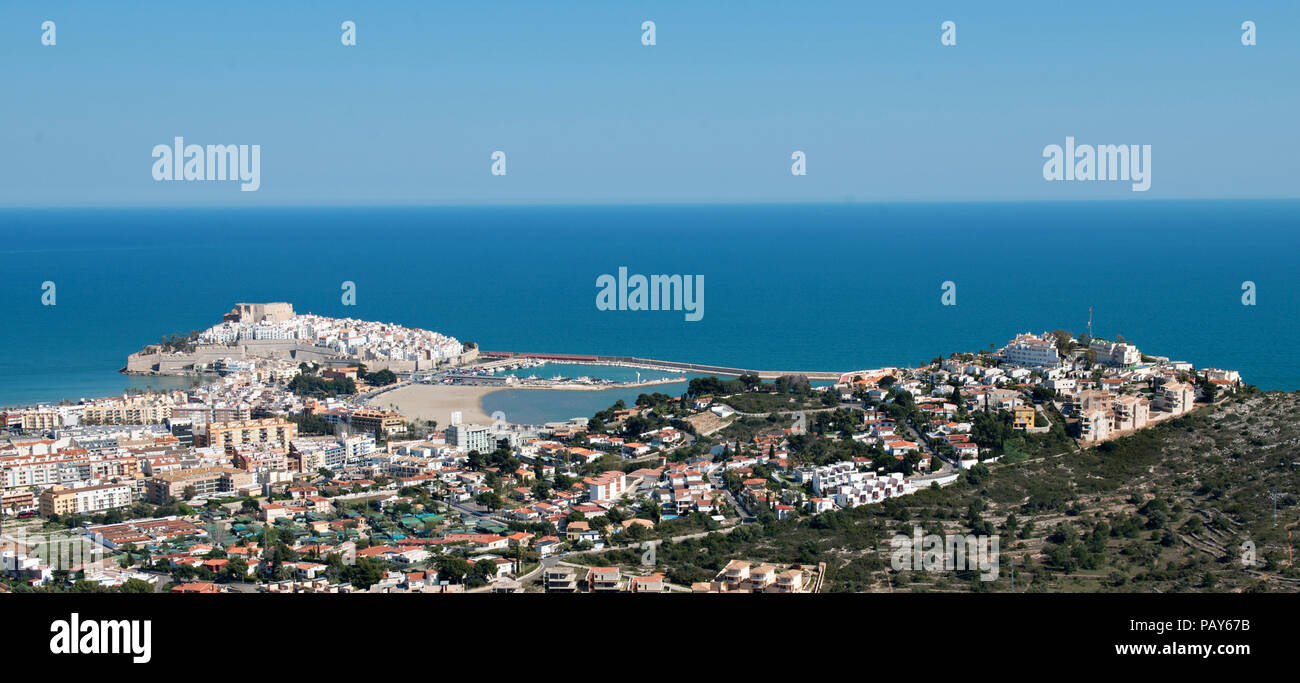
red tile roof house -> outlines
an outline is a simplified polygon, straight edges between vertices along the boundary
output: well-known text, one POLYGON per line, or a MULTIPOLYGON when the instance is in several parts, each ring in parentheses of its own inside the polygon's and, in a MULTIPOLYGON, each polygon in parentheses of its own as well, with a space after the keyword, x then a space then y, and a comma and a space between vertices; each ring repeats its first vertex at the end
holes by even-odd
POLYGON ((664 574, 657 573, 649 576, 637 577, 632 577, 629 582, 629 590, 634 593, 658 592, 662 592, 666 590, 666 586, 664 582, 664 574))
POLYGON ((517 532, 506 537, 511 546, 523 545, 526 549, 531 544, 533 536, 534 535, 526 532, 517 532))
POLYGON ((621 590, 620 572, 617 567, 593 567, 587 572, 586 581, 589 592, 615 592, 621 590))
POLYGON ((210 559, 203 562, 201 566, 202 566, 214 572, 218 572, 231 562, 227 559, 210 559))

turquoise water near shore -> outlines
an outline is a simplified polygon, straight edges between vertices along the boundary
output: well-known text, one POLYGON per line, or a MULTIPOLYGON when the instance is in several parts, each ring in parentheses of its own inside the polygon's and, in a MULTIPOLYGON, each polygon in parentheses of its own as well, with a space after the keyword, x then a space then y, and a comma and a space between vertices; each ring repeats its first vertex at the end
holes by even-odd
MULTIPOLYGON (((601 390, 504 390, 486 395, 481 402, 482 410, 490 415, 498 411, 504 412, 507 421, 525 424, 538 424, 578 417, 589 417, 621 400, 627 405, 632 405, 640 394, 657 392, 677 396, 685 392, 688 380, 702 375, 687 372, 683 381, 632 388, 613 388, 601 390)), ((684 376, 679 373, 619 366, 554 363, 548 363, 539 367, 515 369, 501 373, 527 377, 534 375, 541 379, 550 379, 556 376, 575 378, 583 376, 625 382, 637 381, 639 371, 641 380, 671 379, 684 376)))
POLYGON ((636 389, 612 389, 597 391, 537 390, 504 390, 486 395, 481 401, 482 410, 491 416, 498 411, 504 412, 506 421, 523 424, 539 424, 579 417, 589 417, 621 400, 627 405, 633 405, 638 395, 657 391, 671 395, 681 395, 687 388, 685 381, 636 389))
MULTIPOLYGON (((1063 328, 1083 332, 1091 305, 1096 336, 1122 334, 1146 352, 1241 371, 1246 380, 1265 389, 1300 390, 1300 358, 1292 350, 1300 307, 1300 200, 1263 201, 591 206, 366 208, 0 209, 0 288, 8 305, 0 342, 0 406, 105 395, 169 380, 120 376, 127 355, 166 334, 209 327, 238 301, 291 301, 298 311, 394 322, 441 331, 491 350, 628 355, 763 369, 842 370, 922 362, 936 355, 1000 345, 1018 332, 1063 328), (595 307, 596 279, 621 267, 638 274, 704 274, 704 318, 690 323, 681 311, 599 311, 595 307), (941 306, 942 282, 957 283, 957 306, 941 306), (356 283, 356 306, 344 306, 340 298, 343 281, 356 283), (1257 286, 1257 306, 1242 306, 1242 282, 1257 286), (56 306, 41 305, 44 281, 56 283, 56 306)), ((551 419, 594 413, 549 392, 526 392, 539 405, 559 405, 551 419)), ((493 408, 528 415, 523 397, 493 408)))

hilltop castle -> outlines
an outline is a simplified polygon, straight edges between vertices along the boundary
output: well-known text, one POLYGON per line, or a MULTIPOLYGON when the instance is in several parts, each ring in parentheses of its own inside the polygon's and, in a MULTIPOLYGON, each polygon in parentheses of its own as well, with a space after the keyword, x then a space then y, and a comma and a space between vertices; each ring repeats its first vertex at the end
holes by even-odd
POLYGON ((223 321, 239 323, 281 322, 293 319, 295 315, 292 304, 284 302, 274 302, 272 303, 239 303, 229 312, 223 316, 223 321))

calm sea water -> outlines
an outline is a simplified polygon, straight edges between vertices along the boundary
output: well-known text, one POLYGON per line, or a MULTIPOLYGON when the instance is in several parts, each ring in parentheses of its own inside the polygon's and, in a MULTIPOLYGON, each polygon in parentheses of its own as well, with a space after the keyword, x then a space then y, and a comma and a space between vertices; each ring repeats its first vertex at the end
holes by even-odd
MULTIPOLYGON (((1291 346, 1300 335, 1295 313, 1300 307, 1300 202, 1294 201, 1036 203, 372 208, 0 209, 0 284, 7 306, 0 346, 0 405, 114 394, 128 386, 163 385, 168 380, 119 376, 128 354, 168 333, 206 328, 239 301, 291 301, 300 312, 388 321, 441 331, 492 350, 631 355, 765 369, 840 370, 921 362, 942 353, 999 346, 1018 332, 1063 328, 1082 332, 1092 306, 1096 336, 1121 334, 1147 352, 1242 371, 1246 380, 1267 389, 1300 390, 1300 361, 1291 346), (704 274, 704 318, 689 323, 682 312, 597 311, 595 280, 621 266, 633 273, 704 274), (941 306, 942 282, 957 283, 957 306, 941 306), (341 305, 342 282, 356 283, 357 305, 341 305), (1242 306, 1242 282, 1257 286, 1257 306, 1242 306), (44 281, 56 283, 56 306, 43 306, 44 281)), ((560 403, 550 392, 508 392, 487 408, 518 414, 537 402, 560 403)), ((593 412, 557 406, 551 419, 593 412)))

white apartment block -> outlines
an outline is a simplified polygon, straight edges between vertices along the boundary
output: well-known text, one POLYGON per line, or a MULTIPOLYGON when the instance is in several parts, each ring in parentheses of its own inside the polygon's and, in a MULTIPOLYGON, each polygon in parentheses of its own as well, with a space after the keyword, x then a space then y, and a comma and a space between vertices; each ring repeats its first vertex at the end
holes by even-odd
POLYGON ((1136 346, 1126 343, 1114 343, 1096 339, 1090 342, 1090 349, 1096 352, 1098 362, 1113 366, 1125 367, 1138 364, 1141 360, 1141 355, 1136 346))
POLYGON ((70 489, 56 485, 45 491, 39 496, 41 512, 46 515, 57 514, 62 515, 75 514, 80 515, 96 513, 130 506, 134 499, 134 488, 127 484, 107 484, 70 489))
POLYGON ((465 452, 476 451, 483 454, 490 453, 496 450, 495 440, 492 436, 490 427, 481 425, 465 424, 447 426, 445 432, 446 442, 465 452))
POLYGON ((1195 389, 1191 384, 1179 382, 1167 382, 1159 387, 1157 394, 1157 404, 1162 410, 1175 414, 1185 413, 1193 408, 1195 400, 1195 389))
POLYGON ((344 451, 344 459, 347 464, 356 464, 375 450, 375 442, 373 436, 368 435, 356 435, 340 439, 340 443, 343 447, 344 451))
POLYGON ((911 493, 912 485, 900 472, 878 477, 877 472, 866 472, 858 471, 853 463, 847 461, 816 468, 811 476, 814 492, 819 496, 829 496, 841 507, 854 507, 865 504, 880 502, 886 498, 911 493))
POLYGON ((1018 336, 998 353, 1004 361, 1010 364, 1032 367, 1054 367, 1059 366, 1061 360, 1053 337, 1046 334, 1041 336, 1025 333, 1018 336))
POLYGON ((583 481, 587 486, 589 500, 596 502, 618 501, 627 490, 627 477, 622 471, 610 470, 594 477, 589 477, 583 481))
POLYGON ((1094 408, 1080 412, 1080 438, 1084 441, 1100 441, 1110 437, 1112 423, 1108 411, 1100 408, 1094 408))

